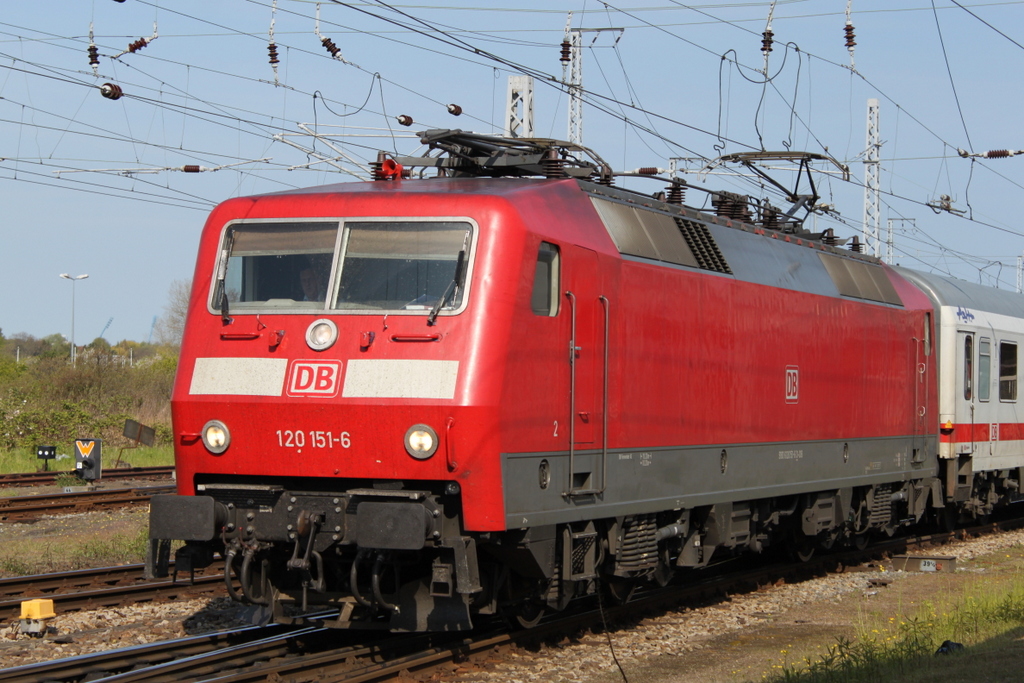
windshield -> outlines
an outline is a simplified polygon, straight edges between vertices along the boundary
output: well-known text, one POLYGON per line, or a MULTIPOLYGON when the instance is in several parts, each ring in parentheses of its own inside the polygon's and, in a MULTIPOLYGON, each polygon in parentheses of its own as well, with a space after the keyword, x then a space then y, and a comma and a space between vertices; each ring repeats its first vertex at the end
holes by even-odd
MULTIPOLYGON (((220 289, 225 291, 232 310, 279 308, 323 308, 337 241, 338 223, 309 222, 304 223, 241 224, 233 226, 227 232, 225 246, 227 256, 226 267, 220 289)), ((219 308, 221 291, 216 291, 213 304, 219 308)))
POLYGON ((366 221, 326 222, 237 223, 226 231, 211 304, 212 310, 222 310, 225 294, 231 312, 340 309, 345 310, 430 311, 443 299, 441 310, 457 310, 463 303, 465 269, 457 266, 466 261, 473 227, 467 222, 438 221, 366 221))
MULTIPOLYGON (((455 222, 362 222, 346 224, 344 255, 333 308, 345 309, 429 310, 438 302, 455 279, 460 252, 467 250, 470 236, 470 224, 455 222)), ((460 283, 456 283, 457 289, 445 302, 445 308, 454 309, 460 306, 463 292, 460 283)))

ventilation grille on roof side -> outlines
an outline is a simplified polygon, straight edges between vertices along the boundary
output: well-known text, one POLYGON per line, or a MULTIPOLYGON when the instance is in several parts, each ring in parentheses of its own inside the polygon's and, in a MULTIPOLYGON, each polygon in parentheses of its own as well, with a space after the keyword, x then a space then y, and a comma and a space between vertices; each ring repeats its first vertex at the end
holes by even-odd
POLYGON ((697 260, 700 268, 731 275, 732 271, 718 247, 707 226, 684 218, 676 217, 675 221, 688 246, 697 260))
POLYGON ((856 298, 902 306, 903 304, 899 295, 881 265, 820 253, 819 257, 841 295, 856 298))

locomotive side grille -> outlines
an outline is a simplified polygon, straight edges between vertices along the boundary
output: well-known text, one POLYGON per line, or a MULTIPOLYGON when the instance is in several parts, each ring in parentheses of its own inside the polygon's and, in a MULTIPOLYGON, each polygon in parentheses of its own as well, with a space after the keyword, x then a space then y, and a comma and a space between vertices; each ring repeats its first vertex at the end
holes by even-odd
POLYGON ((574 530, 567 526, 562 529, 562 576, 563 580, 573 581, 590 579, 596 577, 596 555, 598 536, 595 525, 591 522, 584 525, 582 529, 574 530))
POLYGON ((658 558, 656 534, 657 530, 655 514, 648 514, 628 517, 623 521, 622 538, 616 560, 617 570, 633 571, 656 567, 658 558))
POLYGON ((676 217, 675 221, 684 239, 696 258, 701 269, 728 274, 732 274, 732 271, 718 247, 707 226, 685 218, 676 217))
POLYGON ((892 516, 892 484, 881 484, 874 487, 871 503, 869 522, 871 526, 883 526, 891 520, 892 516))
POLYGON ((574 537, 571 559, 572 569, 573 576, 583 575, 588 573, 586 563, 587 555, 595 542, 597 536, 587 535, 580 537, 574 537))

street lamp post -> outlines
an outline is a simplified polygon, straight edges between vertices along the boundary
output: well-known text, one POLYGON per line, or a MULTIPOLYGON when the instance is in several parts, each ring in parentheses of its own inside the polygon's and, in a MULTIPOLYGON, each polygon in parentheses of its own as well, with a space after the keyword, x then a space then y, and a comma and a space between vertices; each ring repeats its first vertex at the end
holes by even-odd
POLYGON ((76 281, 88 278, 88 273, 73 277, 66 273, 62 273, 59 277, 66 279, 71 280, 72 284, 72 304, 71 327, 71 360, 74 367, 76 363, 76 352, 74 327, 75 311, 75 285, 76 281))

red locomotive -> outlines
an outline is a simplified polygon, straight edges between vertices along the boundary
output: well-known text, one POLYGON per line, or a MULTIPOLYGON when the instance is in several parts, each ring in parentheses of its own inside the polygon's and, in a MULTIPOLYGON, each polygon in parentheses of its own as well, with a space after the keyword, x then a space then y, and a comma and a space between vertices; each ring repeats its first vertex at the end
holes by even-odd
POLYGON ((179 495, 153 498, 151 568, 166 574, 168 538, 187 542, 175 553, 178 572, 211 563, 214 552, 226 557, 226 584, 237 599, 268 606, 281 622, 302 618, 290 604, 334 606, 330 626, 428 630, 469 629, 474 615, 506 612, 526 624, 580 596, 603 588, 624 599, 639 580, 666 582, 677 568, 705 566, 713 556, 790 542, 801 555, 926 519, 983 514, 1018 497, 1024 438, 1016 412, 1017 344, 1024 343, 1024 297, 892 268, 811 234, 792 216, 723 192, 712 196, 715 215, 682 206, 679 182, 658 198, 614 188, 607 166, 583 159, 583 149, 546 141, 505 140, 452 131, 428 131, 422 140, 448 156, 380 160, 376 180, 229 200, 213 210, 202 236, 173 401, 179 495), (999 446, 981 457, 980 432, 966 421, 958 378, 999 388, 985 400, 1000 410, 983 436, 999 446), (987 361, 958 345, 954 307, 986 318, 987 361), (408 179, 401 166, 436 166, 438 177, 408 179))

